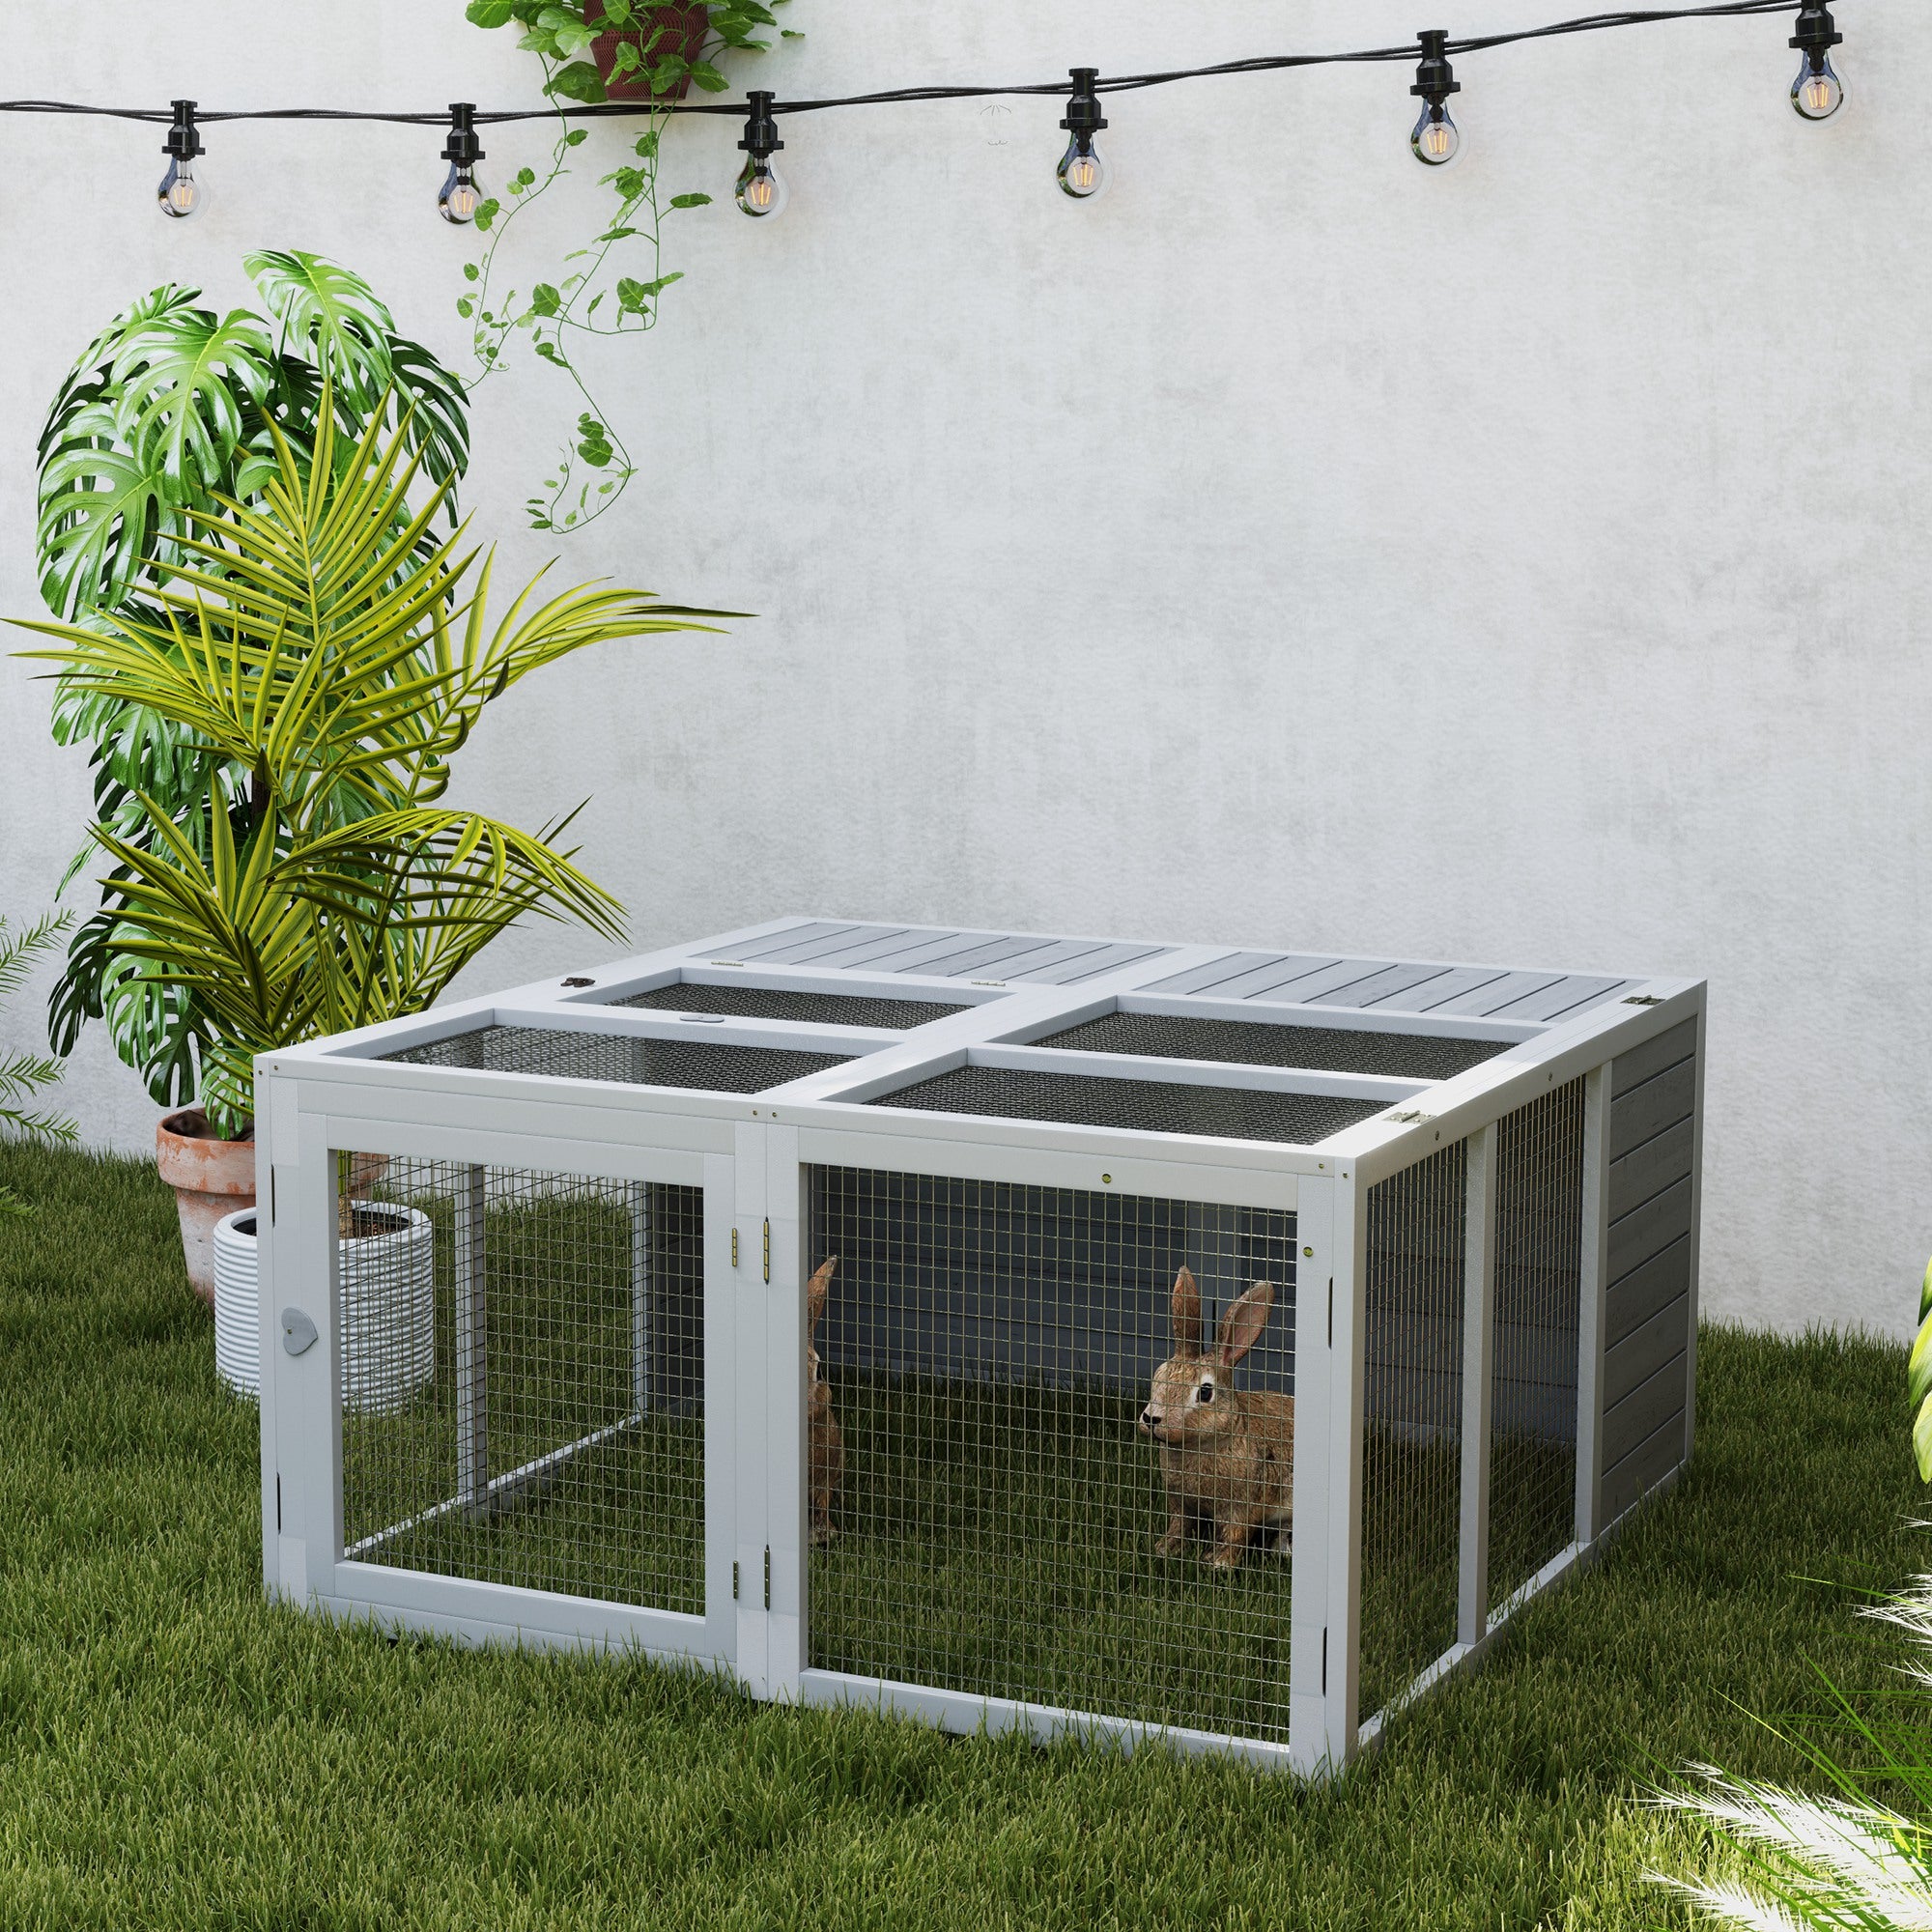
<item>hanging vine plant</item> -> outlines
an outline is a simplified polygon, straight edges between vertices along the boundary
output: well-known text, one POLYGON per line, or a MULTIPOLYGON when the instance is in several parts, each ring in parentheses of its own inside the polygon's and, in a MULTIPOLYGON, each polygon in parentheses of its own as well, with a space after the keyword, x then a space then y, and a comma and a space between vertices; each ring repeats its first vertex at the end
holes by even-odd
POLYGON ((562 532, 582 527, 611 509, 638 469, 632 451, 589 388, 573 351, 591 338, 647 334, 657 324, 661 298, 683 274, 666 269, 664 224, 675 213, 710 203, 712 196, 696 190, 664 195, 660 184, 661 146, 675 104, 692 87, 718 94, 729 86, 719 63, 733 53, 768 50, 772 35, 796 40, 771 10, 787 0, 696 0, 696 4, 641 4, 639 0, 583 0, 580 8, 549 0, 469 0, 468 18, 483 28, 520 27, 521 44, 542 63, 545 93, 556 106, 556 132, 547 169, 522 168, 475 210, 474 223, 485 239, 480 255, 463 268, 469 287, 456 305, 470 329, 475 367, 472 388, 510 363, 519 338, 572 384, 581 407, 574 434, 526 507, 534 529, 562 532), (589 130, 570 118, 573 104, 634 100, 649 108, 627 162, 600 179, 611 196, 601 227, 589 242, 565 255, 554 279, 534 281, 527 289, 505 288, 497 271, 501 246, 518 221, 567 174, 589 130))

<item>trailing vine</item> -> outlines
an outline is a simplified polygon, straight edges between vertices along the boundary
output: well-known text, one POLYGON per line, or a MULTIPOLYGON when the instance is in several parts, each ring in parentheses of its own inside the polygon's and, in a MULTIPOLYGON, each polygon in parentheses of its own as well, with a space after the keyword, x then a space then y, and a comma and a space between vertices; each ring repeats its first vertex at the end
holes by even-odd
POLYGON ((546 169, 521 168, 476 211, 475 226, 486 237, 480 255, 463 267, 468 289, 456 305, 471 331, 472 391, 510 361, 518 338, 569 381, 581 406, 574 432, 526 508, 533 529, 560 532, 582 528, 611 508, 639 469, 630 448, 589 388, 572 349, 582 339, 646 334, 657 325, 661 298, 683 274, 664 267, 664 223, 670 214, 711 202, 703 192, 661 193, 659 162, 672 100, 687 84, 714 94, 729 86, 716 62, 729 51, 765 51, 764 28, 795 40, 761 0, 712 0, 700 7, 668 7, 637 0, 593 0, 576 9, 550 0, 469 0, 468 18, 482 27, 521 26, 521 44, 542 63, 545 93, 556 106, 556 133, 546 169), (570 104, 610 99, 605 77, 589 55, 606 35, 611 85, 644 88, 646 117, 629 160, 599 180, 613 197, 601 229, 588 243, 566 254, 554 278, 498 292, 498 251, 517 222, 571 171, 572 155, 588 140, 588 129, 571 123, 570 104), (701 12, 702 43, 694 58, 683 23, 701 12))

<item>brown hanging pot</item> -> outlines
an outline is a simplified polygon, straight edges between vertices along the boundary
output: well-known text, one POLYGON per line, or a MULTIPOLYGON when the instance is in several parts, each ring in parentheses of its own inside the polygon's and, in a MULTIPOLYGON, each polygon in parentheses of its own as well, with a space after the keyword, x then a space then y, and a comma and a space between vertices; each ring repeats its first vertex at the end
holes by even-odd
MULTIPOLYGON (((612 79, 619 46, 629 43, 653 66, 669 54, 680 54, 689 63, 701 58, 709 31, 707 4, 673 4, 653 7, 643 13, 639 26, 602 33, 593 40, 590 51, 610 99, 623 101, 675 100, 683 99, 691 86, 688 72, 662 93, 652 93, 645 71, 634 70, 618 79, 612 79)), ((603 14, 602 0, 583 0, 586 23, 603 14)))

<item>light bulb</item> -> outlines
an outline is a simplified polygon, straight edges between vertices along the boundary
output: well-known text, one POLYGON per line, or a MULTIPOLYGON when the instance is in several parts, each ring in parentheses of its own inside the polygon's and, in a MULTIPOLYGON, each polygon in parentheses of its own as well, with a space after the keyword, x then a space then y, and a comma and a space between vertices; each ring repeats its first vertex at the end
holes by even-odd
POLYGON ((171 159, 169 167, 158 187, 157 200, 160 211, 164 215, 177 220, 192 219, 202 213, 208 201, 208 188, 196 179, 191 160, 171 159))
POLYGON ((1813 121, 1821 121, 1834 114, 1843 103, 1844 89, 1831 63, 1829 56, 1821 53, 1815 70, 1809 53, 1804 57, 1790 92, 1791 104, 1801 117, 1813 121))
POLYGON ((746 214, 757 218, 773 216, 782 212, 788 200, 788 189, 768 156, 754 156, 748 159, 738 181, 736 196, 739 207, 746 214))
POLYGON ((455 225, 467 225, 473 221, 484 196, 471 167, 461 163, 452 163, 439 196, 438 206, 442 218, 455 225))
POLYGON ((1456 159, 1462 149, 1462 135, 1444 104, 1425 105, 1411 134, 1411 147, 1416 157, 1425 164, 1434 167, 1444 166, 1456 159))
POLYGON ((1082 199, 1095 198, 1104 192, 1110 179, 1105 163, 1091 139, 1085 142, 1076 133, 1058 166, 1058 179, 1062 190, 1070 197, 1082 199))

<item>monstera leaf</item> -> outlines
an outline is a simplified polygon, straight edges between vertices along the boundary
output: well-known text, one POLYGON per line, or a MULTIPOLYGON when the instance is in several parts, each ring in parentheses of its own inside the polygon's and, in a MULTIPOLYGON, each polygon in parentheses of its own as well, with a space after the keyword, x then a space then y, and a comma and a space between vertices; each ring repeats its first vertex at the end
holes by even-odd
POLYGON ((248 311, 237 310, 218 320, 209 310, 176 308, 156 315, 128 329, 108 371, 121 438, 146 468, 158 469, 175 502, 187 502, 225 487, 235 453, 246 434, 249 417, 273 382, 272 351, 266 326, 248 311))
POLYGON ((391 380, 390 341, 396 328, 389 311, 357 275, 325 259, 302 251, 260 251, 244 257, 244 267, 280 328, 280 348, 312 360, 331 382, 337 401, 366 418, 388 390, 391 380))
POLYGON ((99 398, 70 414, 61 440, 42 467, 37 539, 42 595, 51 611, 68 619, 126 602, 161 539, 173 534, 175 502, 159 459, 142 457, 120 443, 117 414, 112 402, 99 398))

